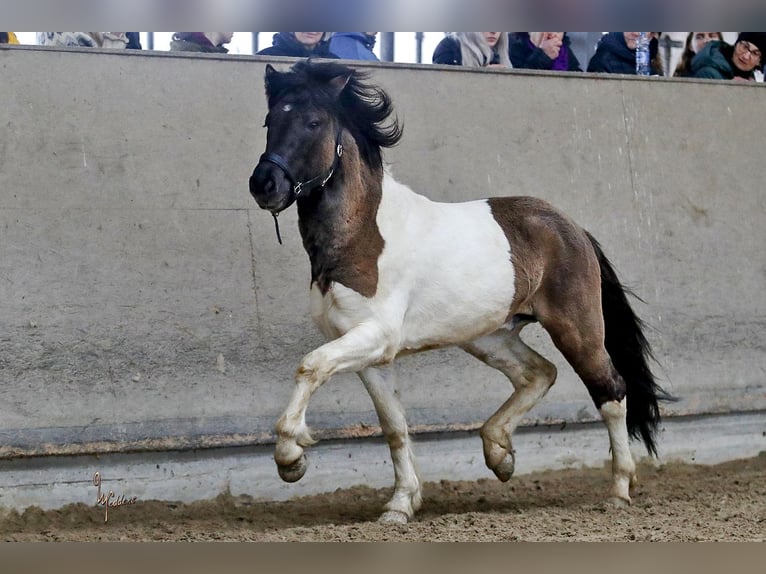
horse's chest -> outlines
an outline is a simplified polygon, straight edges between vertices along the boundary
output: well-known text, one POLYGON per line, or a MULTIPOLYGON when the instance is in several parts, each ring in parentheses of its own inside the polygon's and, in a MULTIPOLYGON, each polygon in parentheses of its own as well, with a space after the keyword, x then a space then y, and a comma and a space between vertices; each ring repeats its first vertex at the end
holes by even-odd
POLYGON ((356 325, 370 318, 369 299, 338 282, 333 282, 326 286, 320 286, 317 282, 313 282, 310 291, 310 313, 313 321, 322 333, 329 339, 333 339, 343 334, 356 325))

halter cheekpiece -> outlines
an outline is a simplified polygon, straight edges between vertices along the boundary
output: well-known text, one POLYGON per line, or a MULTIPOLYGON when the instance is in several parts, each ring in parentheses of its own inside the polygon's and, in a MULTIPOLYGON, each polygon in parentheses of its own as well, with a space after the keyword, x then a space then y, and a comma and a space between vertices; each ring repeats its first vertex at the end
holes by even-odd
MULTIPOLYGON (((269 152, 261 155, 259 162, 268 162, 273 164, 280 168, 288 179, 293 185, 292 189, 293 197, 287 206, 291 205, 300 196, 304 189, 312 190, 318 188, 324 188, 334 174, 343 153, 343 146, 341 142, 342 128, 339 127, 336 137, 334 159, 328 171, 308 180, 302 181, 298 181, 293 175, 285 159, 277 154, 269 152)), ((281 213, 273 210, 272 215, 274 219, 278 242, 282 244, 277 217, 281 213)))

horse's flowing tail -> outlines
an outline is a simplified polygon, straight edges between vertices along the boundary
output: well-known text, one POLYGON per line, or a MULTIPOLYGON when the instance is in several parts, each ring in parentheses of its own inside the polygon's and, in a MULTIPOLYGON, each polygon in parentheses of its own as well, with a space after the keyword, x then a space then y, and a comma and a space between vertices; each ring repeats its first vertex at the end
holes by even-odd
POLYGON ((627 293, 641 300, 635 294, 621 284, 614 269, 595 238, 586 232, 597 256, 601 272, 602 308, 605 325, 605 346, 615 368, 625 382, 627 397, 627 427, 631 437, 642 439, 649 453, 657 457, 655 435, 661 419, 657 401, 672 401, 677 400, 664 391, 657 383, 649 365, 649 360, 655 360, 650 347, 643 332, 644 323, 635 313, 628 302, 627 293))

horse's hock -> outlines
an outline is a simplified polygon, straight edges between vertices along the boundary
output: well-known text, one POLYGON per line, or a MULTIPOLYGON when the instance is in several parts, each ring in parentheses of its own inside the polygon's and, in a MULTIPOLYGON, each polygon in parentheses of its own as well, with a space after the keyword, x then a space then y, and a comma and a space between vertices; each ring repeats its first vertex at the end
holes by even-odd
MULTIPOLYGON (((212 496, 226 489, 259 497, 283 498, 355 484, 389 485, 391 472, 373 408, 359 380, 349 375, 335 377, 314 396, 307 420, 322 442, 308 454, 310 480, 285 486, 273 468, 273 427, 291 391, 295 365, 322 340, 307 318, 308 266, 291 210, 282 215, 283 246, 277 244, 271 217, 257 208, 247 190, 247 177, 264 144, 264 61, 259 58, 21 48, 0 49, 0 67, 14 81, 0 84, 0 226, 0 297, 2 301, 0 340, 0 506, 54 506, 73 501, 92 502, 91 479, 96 470, 125 496, 187 500, 212 496), (83 90, 84 77, 100 77, 97 90, 83 90)), ((510 194, 538 195, 560 208, 599 238, 624 281, 645 299, 634 307, 652 328, 647 332, 660 363, 659 380, 682 401, 664 406, 665 424, 659 438, 660 458, 715 462, 765 451, 766 369, 764 266, 766 226, 759 147, 763 132, 751 117, 766 101, 763 85, 524 72, 492 72, 382 64, 368 68, 391 95, 406 128, 402 143, 386 155, 398 180, 435 200, 454 201, 510 194)), ((477 429, 511 392, 507 379, 460 352, 442 349, 398 361, 399 382, 424 480, 486 477, 477 429)), ((520 428, 515 441, 517 472, 601 462, 608 458, 608 440, 586 390, 542 332, 529 327, 525 339, 558 367, 558 382, 520 428)))

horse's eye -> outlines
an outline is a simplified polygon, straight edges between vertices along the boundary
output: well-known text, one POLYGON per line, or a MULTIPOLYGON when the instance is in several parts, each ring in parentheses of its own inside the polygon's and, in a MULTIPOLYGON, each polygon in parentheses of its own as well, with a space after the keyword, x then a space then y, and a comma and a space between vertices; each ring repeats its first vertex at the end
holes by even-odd
POLYGON ((321 123, 319 120, 313 120, 308 123, 308 127, 313 130, 314 130, 320 127, 321 123))

